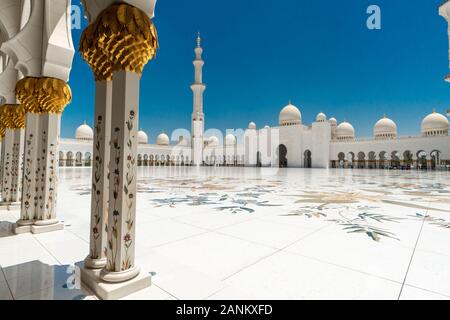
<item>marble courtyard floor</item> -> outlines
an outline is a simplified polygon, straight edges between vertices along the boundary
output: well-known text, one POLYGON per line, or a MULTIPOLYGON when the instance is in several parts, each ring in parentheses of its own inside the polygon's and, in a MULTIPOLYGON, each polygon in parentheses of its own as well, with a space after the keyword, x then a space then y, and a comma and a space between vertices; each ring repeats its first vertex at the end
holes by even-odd
MULTIPOLYGON (((127 298, 134 299, 450 299, 450 172, 415 172, 364 170, 328 170, 228 168, 161 168, 145 167, 139 168, 136 259, 142 271, 153 274, 153 286, 127 298)), ((11 231, 12 225, 18 218, 19 211, 0 211, 0 299, 96 299, 86 290, 72 286, 74 263, 82 261, 88 252, 90 208, 90 168, 61 168, 57 216, 65 223, 65 230, 48 234, 14 236, 11 231)))

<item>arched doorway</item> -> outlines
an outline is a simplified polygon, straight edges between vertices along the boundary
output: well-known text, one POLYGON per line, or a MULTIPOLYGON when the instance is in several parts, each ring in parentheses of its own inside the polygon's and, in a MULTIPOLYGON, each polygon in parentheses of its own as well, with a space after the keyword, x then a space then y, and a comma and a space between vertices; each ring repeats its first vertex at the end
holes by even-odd
POLYGON ((84 166, 89 167, 93 164, 90 163, 92 162, 91 159, 92 161, 92 156, 90 152, 86 152, 84 158, 84 166))
POLYGON ((70 167, 74 165, 73 162, 73 154, 70 150, 67 154, 66 159, 66 165, 70 167))
POLYGON ((64 167, 65 165, 64 157, 64 153, 63 151, 59 151, 59 165, 60 167, 64 167))
POLYGON ((391 154, 391 167, 397 169, 399 169, 401 165, 399 156, 397 151, 393 151, 391 154))
POLYGON ((340 168, 344 168, 345 166, 345 154, 342 152, 341 151, 338 155, 338 159, 339 165, 340 168))
POLYGON ((430 153, 431 159, 431 169, 434 170, 438 169, 441 163, 440 158, 440 154, 442 153, 438 150, 434 150, 430 153))
POLYGON ((369 152, 368 156, 369 160, 368 167, 370 169, 375 169, 376 167, 376 153, 374 151, 370 151, 372 152, 369 152))
POLYGON ((76 155, 76 166, 78 167, 83 165, 82 160, 82 154, 81 152, 77 152, 76 155))
POLYGON ((357 167, 361 169, 364 169, 366 167, 365 160, 366 156, 364 152, 359 152, 358 155, 358 162, 357 167))
POLYGON ((355 153, 351 152, 349 152, 347 156, 347 164, 349 168, 354 168, 355 158, 355 153))
POLYGON ((306 150, 304 153, 304 167, 307 168, 312 168, 312 152, 310 150, 306 150))
POLYGON ((287 168, 288 166, 287 153, 287 149, 285 145, 281 144, 280 146, 279 144, 277 155, 278 153, 278 163, 280 168, 287 168))
POLYGON ((411 151, 407 150, 403 153, 403 157, 404 169, 406 169, 408 170, 412 168, 413 164, 413 155, 411 151))
POLYGON ((426 170, 428 169, 427 158, 427 153, 424 151, 422 150, 417 152, 417 168, 420 170, 426 170))
POLYGON ((386 155, 387 152, 386 151, 382 151, 381 153, 380 151, 379 158, 379 168, 382 169, 386 168, 386 160, 387 162, 386 155))

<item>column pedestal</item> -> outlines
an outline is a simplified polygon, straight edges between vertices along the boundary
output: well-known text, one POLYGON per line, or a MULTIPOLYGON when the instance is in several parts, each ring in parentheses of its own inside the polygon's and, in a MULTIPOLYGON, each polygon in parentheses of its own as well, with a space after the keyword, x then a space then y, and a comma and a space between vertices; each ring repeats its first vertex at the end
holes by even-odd
POLYGON ((86 267, 84 263, 77 264, 81 271, 81 277, 82 283, 95 293, 101 300, 117 300, 148 287, 152 285, 152 279, 150 274, 141 273, 132 279, 125 282, 117 283, 108 283, 102 280, 100 275, 102 270, 98 269, 91 269, 86 267))

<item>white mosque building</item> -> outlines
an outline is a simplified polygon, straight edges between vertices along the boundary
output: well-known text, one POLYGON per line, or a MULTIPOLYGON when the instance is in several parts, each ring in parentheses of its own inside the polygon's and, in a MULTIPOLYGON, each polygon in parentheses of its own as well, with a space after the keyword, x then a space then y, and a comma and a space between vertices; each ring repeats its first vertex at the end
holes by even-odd
MULTIPOLYGON (((372 138, 361 139, 356 137, 353 125, 345 121, 339 124, 335 118, 329 118, 323 113, 318 114, 315 122, 309 125, 303 123, 301 111, 291 103, 282 109, 279 115, 279 124, 276 128, 267 126, 258 129, 254 122, 250 122, 247 129, 229 133, 225 136, 212 135, 206 138, 205 131, 205 115, 203 111, 203 97, 206 87, 202 80, 202 72, 203 66, 201 40, 199 35, 195 52, 196 56, 193 63, 195 68, 195 81, 191 87, 194 97, 191 134, 173 134, 171 138, 165 133, 158 134, 155 144, 148 144, 148 136, 143 130, 139 131, 138 166, 189 166, 194 165, 217 166, 243 166, 315 168, 345 168, 450 169, 450 150, 449 121, 447 117, 434 111, 422 120, 420 134, 406 137, 398 136, 396 123, 385 116, 374 125, 372 138)), ((91 166, 94 130, 85 123, 75 131, 75 139, 60 139, 60 166, 91 166)))

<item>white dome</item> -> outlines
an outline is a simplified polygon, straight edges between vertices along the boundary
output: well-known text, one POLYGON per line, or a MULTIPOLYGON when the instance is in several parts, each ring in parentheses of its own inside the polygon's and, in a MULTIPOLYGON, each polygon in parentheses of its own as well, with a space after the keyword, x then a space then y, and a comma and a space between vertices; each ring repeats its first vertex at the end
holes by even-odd
POLYGON ((234 146, 236 143, 236 137, 232 134, 228 134, 225 138, 225 145, 230 146, 234 146))
POLYGON ((287 106, 282 109, 279 115, 279 125, 282 126, 297 125, 301 124, 301 113, 299 109, 295 106, 290 103, 287 106))
POLYGON ((317 116, 316 118, 316 122, 325 122, 327 119, 326 115, 324 113, 320 112, 317 116))
POLYGON ((337 126, 337 122, 336 118, 333 117, 328 120, 332 127, 333 126, 337 126))
POLYGON ((170 144, 170 140, 168 136, 165 133, 161 133, 157 138, 156 143, 157 145, 164 146, 168 146, 170 144))
POLYGON ((219 146, 219 139, 215 136, 211 136, 208 140, 208 146, 214 147, 219 146))
POLYGON ((255 123, 254 122, 250 122, 248 126, 248 130, 249 129, 253 130, 257 128, 255 123))
POLYGON ((75 134, 75 138, 79 140, 93 140, 94 132, 93 134, 93 129, 89 126, 85 123, 77 128, 75 134))
POLYGON ((345 121, 344 120, 336 129, 336 137, 338 140, 342 140, 353 139, 355 136, 355 131, 353 126, 349 123, 345 121))
POLYGON ((140 130, 138 133, 138 143, 141 144, 148 144, 148 137, 146 133, 144 131, 140 130))
POLYGON ((423 135, 448 135, 449 126, 449 122, 447 118, 443 115, 434 111, 434 112, 430 114, 427 117, 426 116, 422 122, 421 130, 423 135))
POLYGON ((271 126, 268 125, 264 126, 264 129, 270 129, 270 127, 271 126))
POLYGON ((397 135, 397 126, 394 121, 386 117, 384 117, 377 122, 374 127, 374 134, 375 138, 395 138, 397 135))

